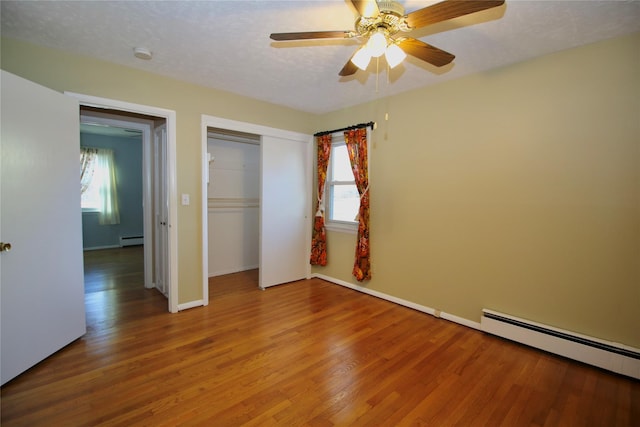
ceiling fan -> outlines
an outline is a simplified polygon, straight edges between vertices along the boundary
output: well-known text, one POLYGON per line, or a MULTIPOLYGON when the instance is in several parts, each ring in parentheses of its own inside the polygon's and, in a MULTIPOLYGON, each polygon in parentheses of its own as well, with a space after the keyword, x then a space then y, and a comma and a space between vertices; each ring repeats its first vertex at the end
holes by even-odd
POLYGON ((446 0, 406 14, 403 6, 395 0, 350 0, 360 16, 355 20, 355 31, 322 31, 279 33, 271 33, 270 38, 276 41, 287 41, 317 39, 348 38, 360 38, 365 41, 363 46, 355 52, 339 73, 340 77, 354 74, 359 68, 365 71, 371 58, 377 58, 384 54, 390 69, 403 61, 408 54, 438 67, 448 64, 454 59, 454 55, 414 38, 405 37, 401 34, 439 22, 500 6, 505 0, 446 0))

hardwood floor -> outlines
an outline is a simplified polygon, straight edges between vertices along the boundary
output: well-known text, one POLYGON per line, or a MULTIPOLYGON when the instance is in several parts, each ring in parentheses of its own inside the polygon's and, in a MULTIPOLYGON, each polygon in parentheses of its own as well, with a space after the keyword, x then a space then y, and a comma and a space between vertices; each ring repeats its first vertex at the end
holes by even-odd
POLYGON ((640 426, 640 382, 510 342, 317 279, 301 281, 260 291, 257 287, 257 270, 210 279, 210 306, 168 314, 166 299, 157 291, 143 289, 140 247, 90 253, 86 258, 86 298, 88 331, 86 335, 1 388, 1 426, 94 426, 98 425, 311 426, 640 426))

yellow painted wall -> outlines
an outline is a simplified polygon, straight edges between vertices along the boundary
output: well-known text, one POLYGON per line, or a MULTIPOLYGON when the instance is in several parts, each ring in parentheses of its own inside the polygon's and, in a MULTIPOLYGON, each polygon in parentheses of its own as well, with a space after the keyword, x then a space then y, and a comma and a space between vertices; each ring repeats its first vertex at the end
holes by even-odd
POLYGON ((202 276, 201 159, 201 115, 204 114, 304 133, 313 133, 317 116, 216 90, 109 63, 2 38, 1 51, 1 69, 61 92, 68 91, 167 109, 176 111, 177 130, 177 194, 190 193, 192 203, 188 206, 178 205, 178 266, 179 304, 202 299, 202 276))
MULTIPOLYGON (((380 126, 372 135, 370 157, 371 233, 373 278, 365 287, 478 322, 485 307, 562 328, 640 348, 640 34, 566 51, 328 114, 321 118, 322 130, 373 120, 380 126)), ((350 274, 356 236, 328 232, 329 265, 312 271, 357 284, 350 274)))

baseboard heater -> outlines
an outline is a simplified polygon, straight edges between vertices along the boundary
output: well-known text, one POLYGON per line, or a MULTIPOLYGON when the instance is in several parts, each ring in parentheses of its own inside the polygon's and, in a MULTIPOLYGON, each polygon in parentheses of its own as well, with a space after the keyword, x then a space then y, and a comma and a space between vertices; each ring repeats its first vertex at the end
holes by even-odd
POLYGON ((144 243, 144 237, 142 236, 120 236, 120 245, 121 247, 138 245, 143 245, 144 243))
POLYGON ((575 360, 640 380, 640 350, 620 344, 601 340, 533 322, 483 308, 483 313, 481 321, 481 329, 485 332, 575 360))

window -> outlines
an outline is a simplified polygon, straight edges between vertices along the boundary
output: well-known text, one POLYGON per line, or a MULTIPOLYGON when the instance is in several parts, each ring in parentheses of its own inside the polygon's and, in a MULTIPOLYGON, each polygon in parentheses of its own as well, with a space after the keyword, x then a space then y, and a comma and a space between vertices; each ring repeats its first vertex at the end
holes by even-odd
POLYGON ((338 139, 332 143, 330 159, 327 174, 327 181, 325 187, 326 194, 325 198, 327 206, 326 227, 329 229, 357 232, 357 223, 356 218, 359 210, 360 198, 355 182, 346 145, 343 140, 338 139))
POLYGON ((96 166, 96 161, 98 150, 94 148, 81 147, 80 152, 81 176, 81 208, 85 211, 99 211, 100 207, 99 187, 95 172, 96 166))
POLYGON ((90 182, 86 190, 81 196, 81 206, 84 211, 92 211, 99 212, 101 205, 101 201, 99 187, 96 183, 97 180, 93 179, 90 182))
POLYGON ((85 211, 91 211, 98 212, 100 224, 119 224, 119 219, 113 150, 107 149, 100 149, 81 147, 80 164, 81 162, 81 208, 85 211))

